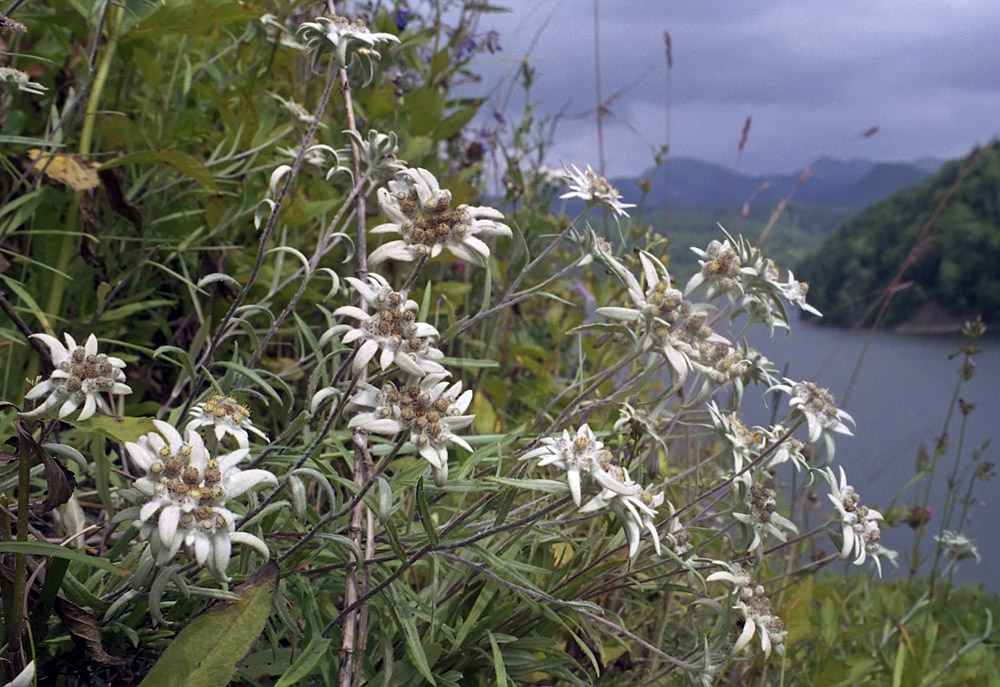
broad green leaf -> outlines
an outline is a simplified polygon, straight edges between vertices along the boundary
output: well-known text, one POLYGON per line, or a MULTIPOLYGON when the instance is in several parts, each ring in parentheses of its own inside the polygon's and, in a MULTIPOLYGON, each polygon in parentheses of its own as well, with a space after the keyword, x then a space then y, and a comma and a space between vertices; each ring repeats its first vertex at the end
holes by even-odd
POLYGON ((217 190, 216 184, 211 174, 201 161, 187 153, 180 151, 164 149, 141 151, 124 155, 105 162, 99 168, 103 170, 128 164, 163 163, 173 167, 178 171, 210 189, 217 190))
POLYGON ((332 640, 315 634, 308 644, 295 661, 285 672, 273 687, 290 687, 307 677, 315 665, 323 656, 329 647, 332 640))
POLYGON ((246 22, 259 17, 264 13, 263 5, 257 5, 226 0, 190 0, 186 2, 171 2, 165 3, 143 18, 136 27, 127 33, 123 40, 156 37, 169 34, 204 35, 216 30, 219 26, 238 21, 246 22))
POLYGON ((786 641, 790 645, 797 641, 811 636, 810 607, 813 596, 813 577, 806 577, 802 583, 786 592, 786 602, 781 610, 781 617, 786 618, 785 628, 788 633, 786 641))
POLYGON ((480 104, 476 103, 461 108, 449 115, 442 121, 438 125, 433 132, 436 139, 443 140, 450 139, 458 133, 473 119, 480 108, 480 104))
POLYGON ((64 419, 70 425, 84 431, 96 433, 116 443, 135 442, 140 437, 148 433, 156 431, 152 417, 126 417, 99 415, 95 415, 84 421, 64 419))
POLYGON ((140 687, 224 687, 231 681, 237 664, 250 650, 263 631, 271 610, 272 599, 279 577, 279 569, 275 563, 269 562, 257 571, 243 584, 234 589, 242 598, 239 602, 217 604, 195 619, 177 635, 140 685, 140 687))
POLYGON ((66 559, 99 568, 113 574, 121 576, 128 574, 127 570, 102 558, 86 554, 79 551, 55 544, 43 542, 23 542, 7 541, 0 543, 0 553, 9 553, 29 555, 49 556, 66 559))

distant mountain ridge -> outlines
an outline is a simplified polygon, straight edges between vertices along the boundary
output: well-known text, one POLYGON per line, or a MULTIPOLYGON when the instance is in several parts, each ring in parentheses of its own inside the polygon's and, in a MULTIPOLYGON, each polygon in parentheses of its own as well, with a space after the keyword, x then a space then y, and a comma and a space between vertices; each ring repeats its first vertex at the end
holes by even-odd
POLYGON ((972 165, 919 245, 916 257, 907 269, 881 323, 924 331, 955 329, 964 320, 979 315, 992 324, 1000 320, 1000 200, 1000 143, 974 151, 967 158, 949 162, 936 174, 913 187, 896 192, 845 222, 794 272, 811 283, 809 301, 825 313, 824 323, 855 324, 884 292, 918 240, 922 230, 968 165, 972 165))
MULTIPOLYGON (((797 204, 857 211, 901 189, 922 181, 939 169, 943 161, 926 158, 911 162, 880 162, 862 159, 840 160, 826 158, 810 164, 808 173, 794 194, 793 202, 797 204)), ((804 173, 753 174, 736 171, 725 166, 688 157, 679 157, 669 160, 670 207, 709 210, 739 209, 745 201, 756 207, 772 207, 793 191, 804 173)), ((646 170, 642 177, 651 183, 650 191, 645 196, 645 208, 651 210, 663 209, 667 204, 664 190, 667 179, 662 167, 646 170)), ((643 196, 636 179, 620 177, 610 180, 630 203, 643 196)))

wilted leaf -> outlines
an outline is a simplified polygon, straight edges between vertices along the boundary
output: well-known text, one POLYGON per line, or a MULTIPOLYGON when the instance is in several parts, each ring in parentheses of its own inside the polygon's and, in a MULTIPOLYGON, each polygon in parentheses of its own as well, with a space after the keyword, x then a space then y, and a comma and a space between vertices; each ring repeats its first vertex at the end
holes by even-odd
POLYGON ((271 602, 279 577, 278 567, 272 561, 259 569, 243 584, 233 590, 243 598, 237 602, 216 604, 192 622, 176 636, 139 687, 223 687, 229 683, 238 663, 251 649, 264 628, 271 611, 271 602))
POLYGON ((58 597, 56 607, 58 612, 67 630, 75 637, 83 641, 92 659, 97 662, 106 665, 121 665, 125 660, 108 654, 104 651, 101 639, 101 628, 96 618, 88 611, 64 598, 58 597))
POLYGON ((42 174, 50 180, 67 186, 74 191, 82 191, 97 188, 100 183, 95 165, 79 157, 61 154, 43 153, 38 147, 27 150, 27 156, 33 164, 33 172, 42 174))

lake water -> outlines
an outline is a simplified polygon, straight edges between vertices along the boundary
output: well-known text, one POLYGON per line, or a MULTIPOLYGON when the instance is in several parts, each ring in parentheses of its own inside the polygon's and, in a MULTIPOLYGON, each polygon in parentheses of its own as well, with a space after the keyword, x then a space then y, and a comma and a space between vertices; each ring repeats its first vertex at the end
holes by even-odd
MULTIPOLYGON (((962 356, 948 359, 967 339, 959 335, 920 336, 878 332, 870 342, 850 394, 845 398, 849 382, 864 348, 868 332, 854 332, 798 322, 788 338, 779 333, 771 341, 751 331, 750 342, 780 367, 786 361, 790 362, 787 376, 798 381, 812 380, 833 392, 840 407, 850 413, 858 424, 854 437, 837 436, 836 462, 844 466, 850 484, 858 491, 863 502, 884 510, 895 495, 914 475, 918 448, 924 443, 932 454, 935 437, 941 433, 947 407, 954 391, 962 356)), ((1000 463, 996 452, 1000 444, 1000 395, 996 387, 1000 380, 1000 337, 987 335, 977 342, 983 351, 975 357, 976 371, 963 398, 976 404, 968 419, 962 461, 970 461, 971 452, 993 436, 994 441, 979 460, 1000 463)), ((974 560, 963 562, 955 579, 964 583, 981 583, 1000 593, 1000 506, 996 481, 978 482, 972 494, 985 504, 971 508, 963 533, 976 541, 983 562, 977 566, 974 560)), ((921 551, 933 553, 932 535, 937 535, 943 510, 947 476, 952 468, 958 437, 960 415, 956 410, 949 433, 951 449, 941 460, 934 482, 930 503, 933 513, 921 551)), ((914 533, 910 527, 904 525, 883 529, 883 544, 900 552, 898 572, 889 565, 882 566, 887 576, 907 574, 914 533)), ((770 411, 763 408, 758 397, 748 394, 742 405, 746 420, 754 424, 770 423, 770 411)), ((924 481, 898 501, 908 507, 923 500, 924 481)), ((956 529, 961 508, 958 504, 949 528, 956 529)), ((825 537, 816 543, 830 552, 834 545, 825 537)), ((820 508, 827 513, 832 505, 823 495, 820 508)))

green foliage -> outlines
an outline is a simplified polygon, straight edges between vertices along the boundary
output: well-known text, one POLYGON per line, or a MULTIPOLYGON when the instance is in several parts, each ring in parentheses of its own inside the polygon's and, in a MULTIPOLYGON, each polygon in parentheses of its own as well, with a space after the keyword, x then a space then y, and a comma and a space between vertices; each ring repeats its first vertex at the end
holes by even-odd
POLYGON ((170 687, 182 685, 192 687, 223 687, 230 683, 237 664, 250 650, 263 630, 271 612, 271 605, 279 574, 278 567, 271 563, 250 576, 246 582, 235 590, 240 596, 240 600, 210 608, 204 613, 190 622, 173 640, 142 682, 140 687, 170 687))
POLYGON ((938 174, 916 187, 898 193, 868 209, 846 223, 803 263, 800 271, 811 283, 810 298, 824 313, 824 322, 852 324, 871 314, 909 255, 913 261, 902 275, 900 289, 895 292, 882 323, 892 326, 908 322, 923 324, 950 323, 980 314, 988 323, 1000 319, 1000 280, 994 267, 1000 255, 1000 144, 995 143, 945 166, 938 174), (937 217, 933 215, 957 182, 957 187, 937 217), (925 238, 918 240, 928 222, 933 222, 925 238))
MULTIPOLYGON (((670 246, 645 223, 601 217, 599 235, 583 220, 593 208, 614 206, 593 197, 575 220, 551 212, 563 183, 542 173, 548 119, 531 108, 488 141, 469 129, 485 100, 465 95, 478 78, 470 60, 494 39, 476 34, 476 17, 499 8, 471 1, 454 11, 422 4, 399 29, 394 4, 348 3, 386 43, 354 53, 343 73, 297 48, 293 28, 317 18, 315 3, 293 0, 263 6, 225 0, 155 3, 55 1, 20 5, 29 33, 10 41, 11 53, 48 91, 6 99, 0 170, 0 279, 7 318, 0 327, 0 428, 0 564, 21 587, 3 589, 5 670, 34 659, 42 685, 109 684, 127 674, 147 685, 434 685, 743 683, 749 674, 767 683, 783 665, 791 684, 908 681, 947 665, 988 685, 997 675, 972 663, 995 655, 995 636, 973 644, 979 600, 957 595, 917 609, 911 588, 815 578, 800 566, 814 548, 809 537, 779 531, 773 551, 754 546, 747 490, 733 464, 742 441, 749 475, 784 492, 769 507, 804 514, 796 479, 768 462, 787 438, 774 428, 741 428, 736 414, 743 385, 778 382, 753 350, 750 324, 786 324, 778 271, 744 239, 717 244, 738 251, 757 302, 747 303, 692 259, 685 246, 724 238, 705 214, 676 215, 670 246), (358 301, 359 258, 387 240, 370 230, 387 220, 383 201, 398 191, 372 170, 395 159, 364 160, 350 148, 373 130, 398 137, 398 165, 424 169, 453 194, 437 217, 471 205, 502 180, 505 231, 491 237, 481 266, 449 255, 379 264, 378 273, 415 302, 405 312, 436 329, 441 365, 473 395, 468 407, 445 397, 459 436, 446 450, 447 480, 408 430, 382 437, 372 419, 356 424, 365 384, 395 383, 412 408, 428 391, 379 358, 355 367, 361 347, 343 338, 358 301), (115 363, 57 359, 32 333, 96 335, 101 351, 121 360, 130 392, 86 420, 59 405, 40 417, 18 413, 44 401, 25 392, 52 378, 55 394, 76 366, 115 363), (760 576, 788 630, 785 659, 765 661, 759 634, 744 652, 730 652, 745 623, 738 593, 706 578, 740 562, 760 576), (593 469, 625 491, 608 495, 588 481, 585 504, 574 503, 566 468, 539 466, 533 452, 564 433, 583 446, 607 446, 593 469), (719 297, 710 306, 669 291, 702 271, 719 297), (192 407, 210 422, 200 442, 171 435, 191 421, 192 407), (672 286, 658 269, 675 259, 672 286), (218 436, 212 417, 230 419, 218 436), (626 319, 593 316, 610 308, 626 319), (74 183, 98 175, 95 189, 74 183)), ((830 217, 784 214, 771 236, 799 240, 830 217)), ((953 291, 963 290, 964 271, 954 264, 941 270, 953 291)), ((806 438, 806 418, 792 410, 783 426, 806 438)), ((756 239, 769 218, 752 214, 741 229, 756 239)), ((533 69, 525 62, 515 78, 530 99, 533 69)))

